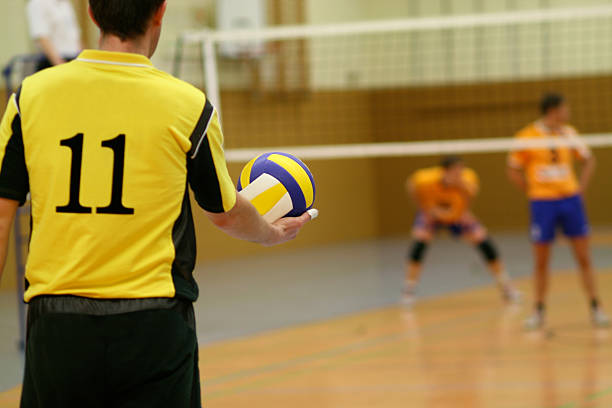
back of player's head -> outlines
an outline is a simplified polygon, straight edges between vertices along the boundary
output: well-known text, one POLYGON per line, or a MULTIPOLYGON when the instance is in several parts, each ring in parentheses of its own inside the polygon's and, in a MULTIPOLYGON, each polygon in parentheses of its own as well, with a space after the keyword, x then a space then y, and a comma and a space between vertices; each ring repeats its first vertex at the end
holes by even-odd
POLYGON ((447 170, 457 165, 462 164, 463 164, 463 160, 461 157, 453 155, 449 155, 442 158, 440 162, 440 166, 445 169, 447 170))
POLYGON ((92 14, 102 33, 114 35, 118 37, 123 41, 139 37, 145 34, 149 23, 154 14, 161 7, 165 0, 89 0, 89 2, 92 14))
POLYGON ((563 95, 559 93, 554 92, 550 92, 543 95, 540 101, 540 111, 542 115, 548 114, 551 110, 559 107, 565 103, 565 99, 563 95))

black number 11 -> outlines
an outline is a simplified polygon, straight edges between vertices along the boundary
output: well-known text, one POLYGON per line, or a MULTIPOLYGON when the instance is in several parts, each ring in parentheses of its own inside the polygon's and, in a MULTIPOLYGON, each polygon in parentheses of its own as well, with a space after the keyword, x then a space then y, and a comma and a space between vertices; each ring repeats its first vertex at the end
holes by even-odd
MULTIPOLYGON (((113 149, 114 155, 113 174, 110 205, 103 207, 96 208, 96 213, 103 214, 134 214, 134 209, 125 207, 122 202, 123 185, 125 157, 125 134, 120 134, 116 138, 101 142, 102 147, 113 149)), ((81 173, 83 158, 83 142, 84 136, 82 132, 71 138, 62 140, 59 144, 70 148, 72 152, 69 201, 67 205, 55 207, 58 213, 92 213, 92 208, 81 205, 80 200, 80 195, 81 173)))

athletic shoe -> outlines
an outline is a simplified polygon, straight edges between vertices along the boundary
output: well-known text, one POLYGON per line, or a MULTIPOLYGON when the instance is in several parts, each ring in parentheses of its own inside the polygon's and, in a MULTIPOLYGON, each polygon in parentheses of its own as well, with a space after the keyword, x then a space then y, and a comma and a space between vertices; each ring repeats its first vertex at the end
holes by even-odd
POLYGON ((416 301, 416 292, 414 288, 410 288, 408 287, 404 289, 401 301, 402 306, 403 306, 408 309, 412 307, 416 301))
POLYGON ((535 311, 529 318, 525 319, 524 324, 524 329, 529 331, 533 330, 537 330, 541 329, 544 325, 544 315, 543 313, 539 311, 535 311))
POLYGON ((520 303, 522 300, 522 293, 510 284, 506 284, 501 287, 502 295, 503 298, 506 302, 511 303, 520 303))
POLYGON ((597 327, 603 328, 611 326, 610 325, 610 319, 602 309, 598 307, 592 310, 592 318, 593 324, 597 327))

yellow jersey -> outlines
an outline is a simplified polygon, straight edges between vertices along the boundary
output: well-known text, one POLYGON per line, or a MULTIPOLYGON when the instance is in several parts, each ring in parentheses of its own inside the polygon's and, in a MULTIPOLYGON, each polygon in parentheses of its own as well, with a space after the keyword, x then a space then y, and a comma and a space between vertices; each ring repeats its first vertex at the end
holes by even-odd
POLYGON ((574 158, 586 159, 592 154, 585 144, 581 143, 576 130, 571 126, 565 126, 556 132, 552 131, 540 122, 536 121, 518 132, 515 138, 519 139, 566 138, 576 143, 578 147, 568 147, 551 145, 551 148, 532 148, 516 150, 510 153, 508 160, 509 166, 524 170, 526 179, 528 197, 533 200, 555 200, 570 197, 578 194, 579 188, 574 169, 574 158))
POLYGON ((227 171, 223 149, 223 137, 216 111, 201 91, 155 68, 146 57, 134 54, 86 50, 75 61, 42 71, 26 79, 17 93, 12 96, 0 126, 0 197, 23 202, 30 191, 32 211, 32 232, 26 270, 26 301, 41 295, 70 295, 100 299, 182 298, 195 301, 199 290, 192 276, 196 256, 195 233, 191 211, 188 185, 192 189, 197 203, 205 210, 218 213, 230 210, 235 205, 236 191, 227 171))
POLYGON ((444 169, 441 167, 432 167, 416 171, 410 178, 410 182, 414 190, 419 205, 421 209, 426 211, 437 207, 447 210, 449 215, 440 221, 447 223, 453 223, 458 221, 462 217, 469 207, 470 199, 477 193, 479 186, 478 176, 475 171, 469 168, 463 169, 462 180, 468 191, 465 191, 457 187, 445 185, 443 181, 444 169))

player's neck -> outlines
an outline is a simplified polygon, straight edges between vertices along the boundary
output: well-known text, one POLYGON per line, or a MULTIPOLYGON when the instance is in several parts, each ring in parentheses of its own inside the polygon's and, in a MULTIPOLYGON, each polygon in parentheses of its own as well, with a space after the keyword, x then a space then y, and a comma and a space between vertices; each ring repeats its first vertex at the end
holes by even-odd
POLYGON ((557 131, 561 129, 563 125, 556 120, 555 120, 551 118, 543 117, 540 121, 546 128, 553 131, 557 131))
POLYGON ((143 36, 136 39, 130 39, 123 42, 119 37, 109 34, 101 36, 99 43, 99 49, 103 51, 120 52, 138 54, 140 54, 148 58, 152 55, 151 48, 151 43, 147 37, 148 36, 143 36))

